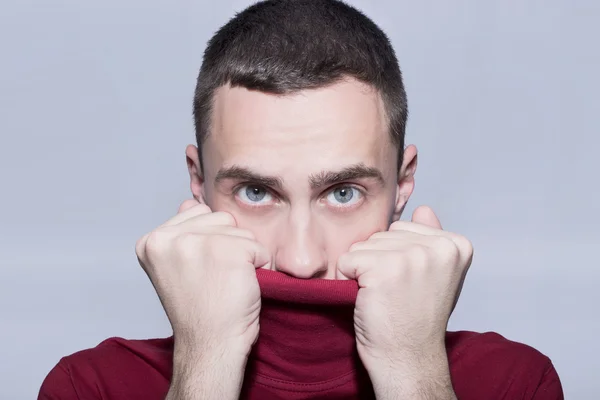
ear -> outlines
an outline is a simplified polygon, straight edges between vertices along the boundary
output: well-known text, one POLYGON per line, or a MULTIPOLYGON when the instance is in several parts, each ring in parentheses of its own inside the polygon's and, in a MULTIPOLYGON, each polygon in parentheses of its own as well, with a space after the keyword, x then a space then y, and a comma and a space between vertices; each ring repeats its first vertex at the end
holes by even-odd
POLYGON ((190 188, 194 198, 199 202, 206 205, 205 199, 204 190, 204 176, 203 172, 202 167, 199 160, 198 150, 196 146, 190 144, 186 148, 186 161, 189 174, 190 178, 190 188))
POLYGON ((396 199, 393 216, 392 217, 393 221, 399 220, 410 197, 413 192, 415 184, 415 174, 417 166, 417 149, 415 145, 408 145, 404 151, 403 156, 403 161, 399 171, 398 176, 396 195, 396 199))

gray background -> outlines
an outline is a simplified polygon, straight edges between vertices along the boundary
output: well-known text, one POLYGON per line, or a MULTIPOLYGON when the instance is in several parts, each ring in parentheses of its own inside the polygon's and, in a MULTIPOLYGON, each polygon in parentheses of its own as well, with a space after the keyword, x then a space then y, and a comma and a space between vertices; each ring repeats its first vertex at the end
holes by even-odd
MULTIPOLYGON (((62 356, 95 345, 109 336, 144 338, 170 335, 169 325, 151 286, 136 261, 133 248, 137 238, 172 215, 189 192, 183 147, 194 140, 190 101, 203 50, 209 35, 249 1, 154 0, 150 1, 1 0, 0 19, 0 399, 34 399, 44 376, 62 356)), ((411 110, 407 143, 416 143, 421 152, 416 191, 407 213, 423 202, 437 209, 445 228, 471 237, 476 249, 474 263, 449 328, 499 332, 511 339, 528 343, 552 358, 562 379, 568 399, 598 399, 600 361, 598 333, 600 219, 598 146, 600 9, 597 1, 542 0, 362 1, 352 1, 383 27, 394 42, 404 72, 411 110)))

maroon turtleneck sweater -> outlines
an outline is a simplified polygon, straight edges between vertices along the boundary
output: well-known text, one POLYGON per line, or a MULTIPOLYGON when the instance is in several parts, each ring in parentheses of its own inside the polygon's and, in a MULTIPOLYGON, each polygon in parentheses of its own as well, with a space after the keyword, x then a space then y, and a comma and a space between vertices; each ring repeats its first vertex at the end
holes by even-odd
MULTIPOLYGON (((262 296, 259 338, 252 352, 246 369, 243 389, 240 398, 252 400, 284 399, 289 400, 312 399, 374 399, 370 382, 357 354, 353 326, 353 310, 358 290, 356 281, 316 280, 295 279, 281 273, 259 269, 257 274, 262 296)), ((163 339, 133 340, 110 338, 91 349, 81 351, 61 359, 43 382, 38 400, 92 400, 99 399, 122 400, 163 400, 168 390, 172 372, 173 337, 163 339)), ((454 389, 459 400, 529 399, 558 400, 564 398, 559 378, 550 360, 531 347, 510 341, 495 333, 460 332, 447 332, 446 343, 454 389)))

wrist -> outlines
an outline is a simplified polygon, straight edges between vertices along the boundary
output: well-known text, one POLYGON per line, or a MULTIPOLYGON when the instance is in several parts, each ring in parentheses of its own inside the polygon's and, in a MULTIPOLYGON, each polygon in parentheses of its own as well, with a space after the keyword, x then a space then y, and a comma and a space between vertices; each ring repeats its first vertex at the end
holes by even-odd
POLYGON ((396 400, 400 399, 413 400, 424 400, 428 399, 445 400, 456 400, 456 396, 454 392, 450 378, 445 376, 415 375, 410 376, 404 375, 390 374, 386 381, 373 382, 374 393, 377 400, 396 400))
POLYGON ((183 366, 196 365, 201 366, 205 365, 226 366, 230 369, 244 369, 250 350, 245 348, 242 344, 234 343, 206 343, 198 341, 192 342, 175 338, 174 342, 173 361, 173 367, 175 372, 176 367, 183 366))
POLYGON ((247 361, 247 354, 235 349, 220 345, 210 347, 206 346, 192 345, 175 340, 173 356, 173 370, 168 399, 187 400, 208 398, 231 399, 238 399, 242 387, 245 368, 247 361))
POLYGON ((433 398, 443 400, 455 400, 447 356, 444 350, 443 354, 426 357, 405 357, 398 361, 389 359, 382 363, 372 363, 372 368, 367 368, 377 400, 398 399, 413 399, 417 400, 433 398))
POLYGON ((209 337, 202 335, 188 334, 177 332, 174 335, 174 357, 189 358, 197 358, 213 360, 217 359, 231 362, 240 361, 247 359, 252 349, 252 345, 242 338, 209 337))

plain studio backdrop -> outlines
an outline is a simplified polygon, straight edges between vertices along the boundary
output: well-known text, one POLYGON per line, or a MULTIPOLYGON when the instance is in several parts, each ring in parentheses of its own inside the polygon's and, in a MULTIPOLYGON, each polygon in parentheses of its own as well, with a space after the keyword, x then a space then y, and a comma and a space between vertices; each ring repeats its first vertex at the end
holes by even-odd
MULTIPOLYGON (((134 253, 134 241, 175 213, 180 202, 190 195, 183 148, 194 140, 190 103, 206 40, 249 1, 163 0, 142 1, 2 0, 0 10, 0 399, 35 399, 41 382, 60 357, 93 346, 108 337, 144 338, 170 336, 170 327, 151 284, 139 266, 134 253)), ((449 328, 499 332, 507 338, 532 345, 554 360, 568 399, 598 399, 600 279, 600 189, 599 134, 600 8, 596 0, 509 0, 351 1, 377 22, 393 41, 405 79, 410 109, 407 139, 421 150, 416 189, 404 216, 405 220, 419 203, 433 206, 446 229, 467 235, 475 245, 475 259, 449 328)))

